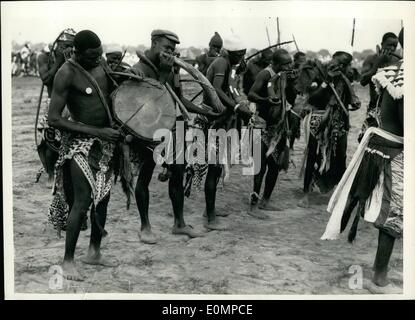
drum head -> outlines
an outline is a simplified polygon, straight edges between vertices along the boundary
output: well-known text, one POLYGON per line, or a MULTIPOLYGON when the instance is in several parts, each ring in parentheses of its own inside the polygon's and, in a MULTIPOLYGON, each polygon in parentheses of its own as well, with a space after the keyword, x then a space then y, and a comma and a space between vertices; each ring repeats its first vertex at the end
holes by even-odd
POLYGON ((142 82, 131 80, 123 82, 117 89, 113 97, 113 105, 115 117, 128 132, 141 139, 149 141, 153 141, 153 136, 156 131, 163 128, 171 130, 175 126, 176 116, 175 103, 167 89, 154 79, 144 79, 142 82))

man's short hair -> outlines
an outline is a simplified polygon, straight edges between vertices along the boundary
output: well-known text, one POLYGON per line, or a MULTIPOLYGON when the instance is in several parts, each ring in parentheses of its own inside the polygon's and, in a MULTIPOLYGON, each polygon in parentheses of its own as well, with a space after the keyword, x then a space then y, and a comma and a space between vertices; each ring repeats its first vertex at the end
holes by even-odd
POLYGON ((295 53, 293 57, 295 61, 296 60, 299 59, 299 58, 304 56, 305 58, 306 54, 303 52, 299 51, 295 53))
POLYGON ((83 30, 81 31, 75 35, 74 42, 74 47, 76 51, 80 52, 84 52, 88 49, 95 49, 101 46, 101 42, 98 36, 93 32, 89 30, 83 30))
POLYGON ((274 64, 278 64, 280 62, 281 58, 281 56, 289 54, 287 50, 283 49, 279 49, 275 50, 272 57, 272 61, 274 64))
POLYGON ((382 43, 384 43, 387 39, 391 38, 395 39, 399 38, 392 32, 388 32, 384 34, 382 38, 382 43))

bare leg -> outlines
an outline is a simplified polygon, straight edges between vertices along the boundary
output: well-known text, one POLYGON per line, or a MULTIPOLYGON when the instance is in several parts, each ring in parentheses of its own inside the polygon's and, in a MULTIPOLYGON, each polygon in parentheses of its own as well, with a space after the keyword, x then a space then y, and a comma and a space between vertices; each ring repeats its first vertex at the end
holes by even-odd
MULTIPOLYGON (((267 147, 263 141, 261 144, 261 156, 260 169, 254 177, 253 193, 251 193, 250 197, 250 201, 248 213, 251 216, 258 219, 266 219, 270 218, 266 214, 259 210, 259 195, 261 190, 263 179, 268 167, 268 163, 266 155, 267 147)), ((253 165, 257 165, 256 163, 253 165)))
POLYGON ((100 251, 101 242, 102 238, 102 234, 100 228, 98 227, 96 219, 98 219, 100 225, 104 228, 106 223, 107 211, 108 204, 110 197, 109 195, 99 203, 95 210, 91 209, 91 233, 89 249, 87 255, 81 259, 83 263, 89 264, 107 266, 112 267, 116 266, 116 264, 103 258, 100 251), (93 213, 96 209, 96 215, 93 213))
POLYGON ((222 171, 221 167, 213 165, 209 165, 207 174, 205 182, 205 193, 206 209, 207 221, 204 225, 207 229, 212 230, 222 230, 226 229, 226 226, 219 223, 219 221, 216 215, 216 210, 215 206, 217 186, 218 181, 222 171))
POLYGON ((149 192, 148 187, 150 183, 154 169, 155 165, 151 155, 146 157, 142 166, 140 170, 136 185, 135 192, 136 201, 141 221, 141 231, 140 238, 142 242, 149 244, 154 244, 158 242, 155 236, 152 232, 150 223, 148 215, 149 203, 149 192))
POLYGON ((378 247, 374 267, 375 270, 373 278, 373 282, 378 286, 383 287, 389 284, 389 281, 387 277, 388 266, 393 249, 395 240, 396 239, 385 232, 379 229, 378 247))
POLYGON ((171 174, 169 181, 169 195, 172 205, 173 209, 174 221, 174 228, 182 228, 186 225, 184 221, 183 213, 184 201, 184 189, 183 185, 184 169, 184 165, 175 164, 170 166, 171 174))
POLYGON ((45 151, 45 162, 46 166, 45 168, 48 175, 48 179, 47 186, 48 188, 52 188, 54 176, 54 167, 56 162, 58 158, 58 154, 54 151, 47 147, 45 151))
POLYGON ((298 205, 299 207, 308 208, 309 206, 309 194, 313 176, 314 166, 317 160, 317 141, 310 133, 308 147, 308 151, 306 165, 304 177, 304 186, 303 190, 304 194, 303 198, 299 201, 298 205))
POLYGON ((91 202, 91 189, 87 180, 74 160, 70 160, 70 169, 74 195, 74 202, 69 213, 67 223, 65 245, 65 253, 62 267, 64 272, 64 277, 70 280, 81 281, 84 279, 77 270, 74 260, 74 255, 77 242, 84 217, 85 216, 91 202))
POLYGON ((277 181, 279 170, 278 166, 275 161, 275 159, 271 156, 267 158, 267 165, 268 169, 266 175, 263 197, 260 202, 258 207, 262 210, 271 211, 280 211, 281 209, 272 205, 271 205, 270 201, 271 195, 275 187, 277 181))
POLYGON ((169 194, 173 209, 174 219, 174 225, 172 231, 173 234, 181 234, 186 235, 192 238, 202 236, 198 233, 193 230, 193 229, 190 225, 186 225, 183 214, 184 200, 184 188, 183 183, 185 168, 184 164, 174 164, 170 166, 171 176, 169 180, 169 194))

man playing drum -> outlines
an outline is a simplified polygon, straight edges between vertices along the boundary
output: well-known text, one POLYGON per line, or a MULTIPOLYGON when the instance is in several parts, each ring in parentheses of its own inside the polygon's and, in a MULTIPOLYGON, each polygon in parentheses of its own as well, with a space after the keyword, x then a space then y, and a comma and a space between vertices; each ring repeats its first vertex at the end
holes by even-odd
POLYGON ((61 130, 62 134, 62 145, 59 152, 59 157, 55 167, 55 175, 54 198, 49 211, 49 218, 56 228, 66 228, 65 253, 63 264, 64 276, 68 279, 80 281, 84 278, 77 270, 74 260, 74 254, 83 219, 89 207, 93 201, 91 212, 91 235, 88 253, 82 261, 89 264, 109 266, 114 266, 102 257, 100 250, 101 239, 105 232, 104 228, 106 219, 109 195, 113 180, 112 167, 114 146, 120 135, 118 131, 111 128, 112 116, 108 104, 110 100, 109 96, 112 90, 108 76, 101 63, 102 49, 100 40, 96 34, 88 30, 83 30, 74 37, 74 56, 62 65, 56 74, 52 93, 48 120, 50 125, 61 130), (70 119, 63 117, 62 112, 66 104, 70 114, 70 119))
MULTIPOLYGON (((173 54, 176 48, 176 44, 180 43, 177 35, 171 31, 163 30, 154 30, 151 34, 151 48, 145 52, 145 56, 141 58, 139 62, 133 66, 131 71, 156 80, 163 84, 168 83, 178 95, 176 96, 181 96, 180 91, 174 84, 173 64, 174 60, 173 54)), ((148 147, 141 141, 136 141, 131 144, 133 153, 139 156, 133 158, 139 158, 140 167, 136 184, 135 191, 136 201, 141 221, 141 229, 140 238, 142 242, 150 244, 157 244, 157 239, 152 231, 149 219, 149 186, 156 164, 153 158, 153 154, 152 150, 154 146, 148 147)), ((184 195, 184 190, 183 181, 185 169, 185 164, 174 163, 168 166, 171 174, 169 178, 169 195, 173 206, 174 224, 172 231, 173 234, 182 234, 187 235, 192 238, 200 236, 190 225, 186 225, 183 215, 184 195)), ((188 101, 181 97, 182 102, 186 105, 188 101)))

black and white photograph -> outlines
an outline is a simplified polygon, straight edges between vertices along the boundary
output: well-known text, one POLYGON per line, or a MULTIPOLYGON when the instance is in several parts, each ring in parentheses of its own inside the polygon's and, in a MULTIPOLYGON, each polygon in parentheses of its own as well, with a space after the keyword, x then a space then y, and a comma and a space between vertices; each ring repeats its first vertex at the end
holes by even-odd
POLYGON ((413 254, 415 249, 413 192, 413 146, 410 104, 415 104, 412 93, 414 64, 413 40, 415 5, 409 2, 371 1, 13 1, 1 3, 4 258, 6 299, 53 299, 58 296, 74 299, 125 298, 130 299, 169 298, 262 299, 325 297, 361 299, 406 298, 415 296, 413 254))

